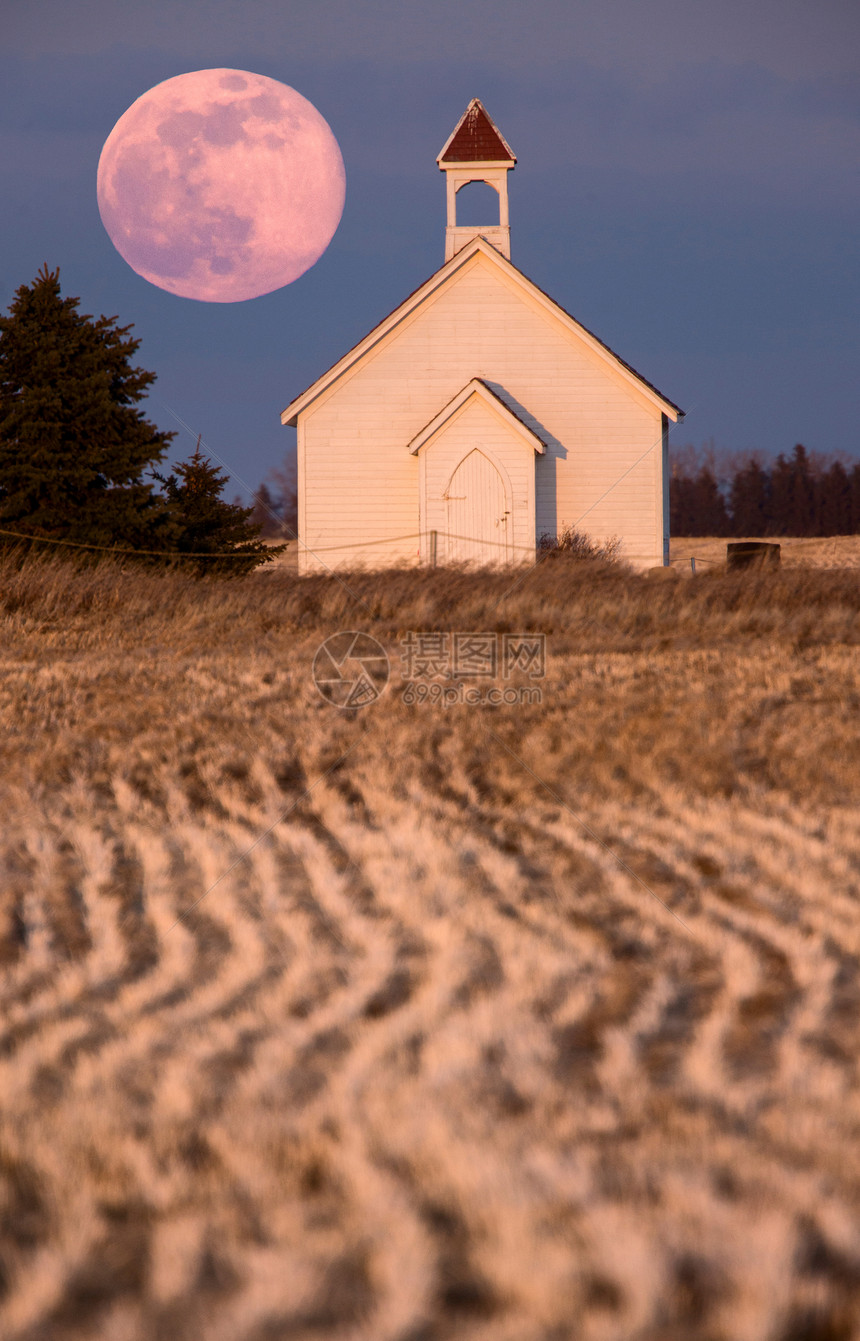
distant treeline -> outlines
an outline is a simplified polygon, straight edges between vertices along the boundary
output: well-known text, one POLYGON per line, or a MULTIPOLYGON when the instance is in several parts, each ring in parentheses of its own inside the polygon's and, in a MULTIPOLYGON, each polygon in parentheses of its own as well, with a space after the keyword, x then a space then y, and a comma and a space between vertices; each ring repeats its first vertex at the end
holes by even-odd
POLYGON ((781 454, 770 463, 756 454, 728 456, 710 449, 699 455, 693 448, 683 448, 672 460, 670 482, 670 525, 672 534, 683 536, 828 536, 860 533, 860 462, 845 464, 841 459, 808 452, 800 443, 787 458, 781 454))

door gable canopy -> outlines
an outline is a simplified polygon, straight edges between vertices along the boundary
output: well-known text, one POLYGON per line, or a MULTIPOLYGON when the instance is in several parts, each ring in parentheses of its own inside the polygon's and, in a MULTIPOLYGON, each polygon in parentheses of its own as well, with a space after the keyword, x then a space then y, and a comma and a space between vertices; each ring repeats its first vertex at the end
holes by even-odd
POLYGON ((414 456, 424 449, 476 398, 495 414, 539 455, 545 453, 547 445, 530 426, 525 423, 482 378, 473 378, 416 436, 409 444, 409 450, 414 456))

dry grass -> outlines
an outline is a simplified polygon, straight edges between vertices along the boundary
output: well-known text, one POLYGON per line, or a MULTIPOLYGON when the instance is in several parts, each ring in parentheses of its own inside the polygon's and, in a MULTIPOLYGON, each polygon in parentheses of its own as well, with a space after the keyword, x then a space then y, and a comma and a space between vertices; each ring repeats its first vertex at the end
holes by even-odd
MULTIPOLYGON (((860 535, 850 536, 806 538, 800 537, 741 537, 737 539, 775 541, 781 545, 781 561, 784 565, 835 569, 860 568, 860 535)), ((672 564, 688 564, 691 554, 708 562, 721 564, 725 562, 727 539, 723 537, 673 538, 671 544, 672 564)))
POLYGON ((853 572, 800 570, 663 582, 558 559, 508 590, 505 575, 413 572, 297 580, 281 570, 224 583, 47 563, 0 569, 3 836, 0 840, 0 1335, 12 1341, 263 1341, 341 1338, 351 1341, 599 1341, 608 1340, 846 1341, 860 1325, 859 1087, 860 587, 853 572), (542 706, 438 709, 404 705, 396 676, 399 634, 430 628, 546 631, 550 659, 542 706), (316 694, 308 670, 320 639, 343 627, 369 630, 389 648, 396 672, 385 696, 360 714, 337 713, 316 694))

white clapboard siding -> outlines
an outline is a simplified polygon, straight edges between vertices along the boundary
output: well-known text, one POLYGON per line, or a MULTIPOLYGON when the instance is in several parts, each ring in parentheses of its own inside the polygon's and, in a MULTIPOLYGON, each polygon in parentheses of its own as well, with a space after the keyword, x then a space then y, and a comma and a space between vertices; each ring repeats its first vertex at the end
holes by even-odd
POLYGON ((356 563, 414 563, 427 555, 418 537, 420 531, 448 529, 439 510, 431 515, 430 499, 440 497, 436 477, 421 484, 421 472, 437 470, 432 449, 414 456, 408 445, 474 377, 494 387, 547 446, 542 455, 531 453, 482 406, 471 405, 434 447, 453 472, 456 453, 483 443, 490 459, 503 463, 513 495, 511 545, 531 544, 544 533, 555 534, 566 524, 577 524, 596 538, 621 537, 623 552, 643 563, 662 563, 664 531, 663 420, 661 401, 555 313, 557 309, 488 246, 480 242, 455 259, 446 278, 298 412, 300 534, 305 547, 302 570, 356 563))

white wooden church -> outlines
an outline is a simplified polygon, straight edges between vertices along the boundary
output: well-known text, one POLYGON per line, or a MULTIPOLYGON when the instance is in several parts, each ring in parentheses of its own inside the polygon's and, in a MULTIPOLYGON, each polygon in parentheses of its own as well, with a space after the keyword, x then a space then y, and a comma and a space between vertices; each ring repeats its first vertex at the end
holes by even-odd
POLYGON ((478 99, 473 100, 436 159, 448 186, 445 264, 284 410, 280 421, 297 427, 300 572, 342 567, 458 562, 501 564, 534 561, 537 540, 571 525, 599 540, 618 536, 622 554, 639 568, 668 563, 668 422, 683 418, 683 412, 527 278, 511 263, 507 179, 516 157, 478 99), (498 192, 499 219, 480 226, 457 225, 457 195, 464 185, 485 181, 498 192))

